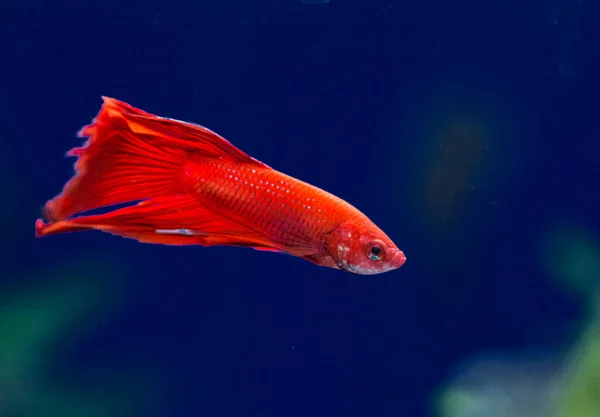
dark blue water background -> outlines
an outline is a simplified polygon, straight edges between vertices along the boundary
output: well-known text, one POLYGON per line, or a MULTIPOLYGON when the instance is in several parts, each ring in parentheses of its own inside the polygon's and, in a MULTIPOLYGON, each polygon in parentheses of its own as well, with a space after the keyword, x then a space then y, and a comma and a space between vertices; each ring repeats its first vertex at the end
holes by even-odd
MULTIPOLYGON (((140 400, 157 416, 374 417, 427 415, 432 393, 455 363, 472 352, 562 340, 555 324, 579 319, 583 313, 577 298, 550 280, 539 259, 544 234, 559 222, 572 221, 599 233, 599 92, 598 16, 586 1, 473 1, 433 2, 332 0, 326 4, 306 4, 298 1, 9 1, 0 5, 0 126, 4 192, 2 268, 6 288, 34 291, 56 265, 76 264, 82 281, 97 265, 112 264, 106 279, 119 282, 103 301, 118 307, 84 321, 51 350, 42 371, 49 382, 83 390, 131 364, 157 388, 140 400), (206 125, 267 164, 333 192, 359 207, 389 234, 406 253, 408 261, 400 270, 374 277, 353 276, 286 256, 234 248, 169 247, 146 245, 97 232, 33 239, 33 224, 43 203, 57 193, 73 171, 63 153, 80 142, 74 135, 101 107, 100 95, 116 97, 150 112, 206 125), (30 269, 40 272, 43 278, 28 278, 30 269)), ((128 397, 127 385, 119 395, 128 397)))

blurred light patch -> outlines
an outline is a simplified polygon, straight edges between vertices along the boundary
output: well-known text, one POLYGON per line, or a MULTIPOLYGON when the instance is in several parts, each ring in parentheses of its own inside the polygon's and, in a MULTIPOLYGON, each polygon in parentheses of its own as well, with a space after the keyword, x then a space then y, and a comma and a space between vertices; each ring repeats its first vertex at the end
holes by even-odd
POLYGON ((532 127, 536 121, 531 109, 535 106, 514 90, 514 83, 505 79, 506 75, 497 73, 495 69, 479 67, 472 63, 465 67, 457 67, 455 62, 441 61, 438 67, 400 93, 398 120, 390 133, 391 157, 391 177, 401 179, 402 186, 392 190, 395 198, 401 205, 411 204, 414 216, 420 223, 419 230, 429 232, 436 238, 447 236, 454 238, 459 230, 463 239, 482 230, 498 206, 504 203, 503 198, 507 191, 512 192, 522 181, 525 175, 531 176, 537 165, 534 159, 537 136, 532 127), (475 226, 470 230, 464 230, 469 223, 475 226))
POLYGON ((577 417, 600 416, 600 249, 597 241, 587 229, 573 224, 565 223, 556 226, 544 237, 541 246, 542 264, 548 275, 565 287, 577 292, 584 304, 588 306, 592 318, 584 330, 579 343, 575 345, 565 367, 565 372, 561 379, 561 389, 554 406, 556 417, 577 417))
POLYGON ((468 202, 470 192, 474 189, 477 183, 477 170, 484 160, 487 147, 486 141, 490 138, 481 122, 462 120, 451 120, 435 134, 434 139, 438 149, 433 152, 427 166, 427 174, 424 193, 425 201, 424 205, 428 219, 434 223, 435 227, 451 225, 462 215, 468 202))
POLYGON ((462 365, 453 377, 446 382, 434 398, 434 409, 437 416, 442 417, 514 417, 518 416, 537 417, 600 417, 600 315, 598 315, 578 342, 567 356, 559 352, 553 353, 549 350, 531 351, 526 354, 522 353, 475 358, 462 365))
MULTIPOLYGON (((439 417, 596 417, 600 416, 600 255, 597 243, 585 229, 567 224, 553 227, 543 241, 542 248, 543 265, 548 273, 566 287, 580 293, 583 304, 588 305, 591 318, 583 327, 582 333, 568 350, 558 345, 552 349, 536 350, 523 353, 487 355, 468 360, 443 384, 435 396, 434 407, 439 417)), ((555 322, 554 332, 561 333, 561 326, 555 322)))
POLYGON ((518 112, 523 103, 514 104, 515 99, 505 91, 498 91, 498 84, 468 84, 455 88, 439 87, 418 92, 422 96, 411 105, 405 104, 408 112, 392 136, 402 138, 393 140, 397 145, 397 154, 401 156, 402 164, 391 158, 391 177, 402 179, 402 186, 393 190, 396 199, 404 205, 411 205, 415 218, 422 224, 421 231, 427 231, 436 237, 455 236, 459 230, 464 239, 473 232, 478 232, 490 220, 498 205, 504 204, 503 198, 512 187, 517 187, 522 179, 525 169, 534 171, 535 167, 530 160, 531 127, 522 121, 527 111, 518 112), (468 231, 464 228, 470 224, 477 226, 468 231))
POLYGON ((122 289, 115 285, 119 273, 104 262, 92 262, 73 262, 72 266, 55 270, 41 271, 29 275, 8 277, 11 281, 21 283, 11 288, 3 288, 0 300, 0 416, 37 417, 55 416, 68 417, 129 417, 147 415, 156 398, 149 374, 105 365, 102 371, 87 375, 79 369, 74 377, 59 359, 63 351, 72 349, 70 345, 84 334, 94 330, 95 323, 105 320, 114 310, 116 300, 122 298, 122 289))
POLYGON ((436 395, 434 407, 437 417, 552 417, 548 410, 556 395, 557 378, 560 376, 562 355, 549 349, 534 349, 524 352, 488 354, 474 357, 461 364, 436 395))
POLYGON ((600 285, 600 248, 595 238, 585 229, 574 224, 565 223, 552 227, 548 233, 542 238, 541 249, 541 258, 542 266, 548 275, 567 288, 578 292, 582 297, 587 297, 597 291, 600 285))
POLYGON ((556 412, 552 415, 559 417, 593 417, 600 416, 600 303, 600 298, 594 297, 596 309, 596 314, 585 330, 579 343, 573 348, 564 373, 561 379, 560 389, 553 408, 556 412))

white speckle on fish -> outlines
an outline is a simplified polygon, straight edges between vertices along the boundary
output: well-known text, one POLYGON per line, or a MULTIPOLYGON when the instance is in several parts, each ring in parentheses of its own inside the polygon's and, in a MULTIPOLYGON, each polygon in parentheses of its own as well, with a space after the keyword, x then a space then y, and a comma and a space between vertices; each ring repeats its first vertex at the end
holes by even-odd
POLYGON ((190 235, 188 236, 194 235, 193 231, 192 231, 188 229, 157 229, 154 231, 158 234, 167 234, 186 235, 190 235))

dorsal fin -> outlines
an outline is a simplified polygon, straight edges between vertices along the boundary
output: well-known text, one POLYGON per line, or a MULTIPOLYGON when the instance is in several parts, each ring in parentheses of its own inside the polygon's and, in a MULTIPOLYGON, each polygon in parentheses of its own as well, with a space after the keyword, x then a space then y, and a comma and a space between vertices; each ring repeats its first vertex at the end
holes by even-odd
MULTIPOLYGON (((236 147, 227 140, 216 133, 200 125, 168 118, 157 116, 136 108, 126 103, 116 99, 103 96, 104 104, 96 119, 96 123, 101 122, 104 117, 114 118, 119 117, 125 121, 132 132, 139 135, 144 135, 154 146, 162 146, 196 152, 208 157, 221 158, 234 162, 250 164, 269 169, 269 166, 248 155, 236 147)), ((82 133, 88 137, 89 133, 85 130, 94 126, 83 128, 82 133)))

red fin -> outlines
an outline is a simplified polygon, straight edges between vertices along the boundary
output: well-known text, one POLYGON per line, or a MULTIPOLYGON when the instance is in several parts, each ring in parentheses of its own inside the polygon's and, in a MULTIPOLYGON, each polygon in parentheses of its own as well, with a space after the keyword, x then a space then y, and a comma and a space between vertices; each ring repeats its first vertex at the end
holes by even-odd
POLYGON ((241 225, 218 214, 203 206, 193 197, 186 195, 167 196, 141 202, 136 205, 116 210, 105 214, 76 217, 47 224, 40 219, 36 223, 36 236, 40 236, 94 229, 133 239, 146 243, 155 243, 171 245, 190 245, 195 244, 207 246, 217 245, 248 246, 264 250, 279 250, 262 236, 247 226, 241 225))
POLYGON ((75 164, 75 175, 65 186, 61 194, 46 204, 45 213, 50 220, 62 220, 74 214, 96 208, 181 192, 183 188, 184 165, 191 153, 200 153, 206 156, 265 166, 236 148, 223 138, 207 129, 193 124, 162 118, 135 108, 119 100, 103 97, 104 105, 92 124, 81 129, 79 137, 88 136, 89 140, 84 147, 71 149, 66 155, 79 157, 75 164))
POLYGON ((68 156, 76 156, 75 174, 66 184, 61 194, 46 203, 44 210, 50 223, 46 224, 41 219, 36 222, 36 235, 40 236, 91 229, 97 229, 151 243, 178 244, 228 244, 272 248, 271 244, 251 230, 212 212, 193 196, 186 177, 187 162, 196 154, 265 167, 262 163, 253 159, 210 130, 188 123, 158 117, 117 100, 104 97, 104 105, 92 124, 83 128, 78 135, 90 137, 85 146, 68 151, 68 156), (141 203, 100 215, 71 217, 76 214, 107 206, 130 203, 141 201, 141 203))
POLYGON ((264 168, 271 168, 265 164, 248 155, 236 147, 227 140, 214 132, 200 125, 164 117, 157 116, 136 108, 126 103, 104 96, 105 106, 109 105, 120 112, 120 116, 125 120, 129 128, 134 134, 147 136, 147 140, 155 146, 166 146, 201 154, 205 156, 223 158, 230 161, 254 165, 264 168))
POLYGON ((66 155, 78 157, 75 166, 75 174, 66 184, 61 194, 46 203, 44 210, 47 217, 53 221, 63 220, 76 213, 102 207, 155 197, 183 190, 183 166, 187 153, 180 149, 163 149, 150 144, 143 138, 135 135, 129 128, 122 116, 123 104, 106 99, 102 109, 92 124, 82 129, 79 136, 89 136, 89 140, 84 147, 71 149, 66 155))

